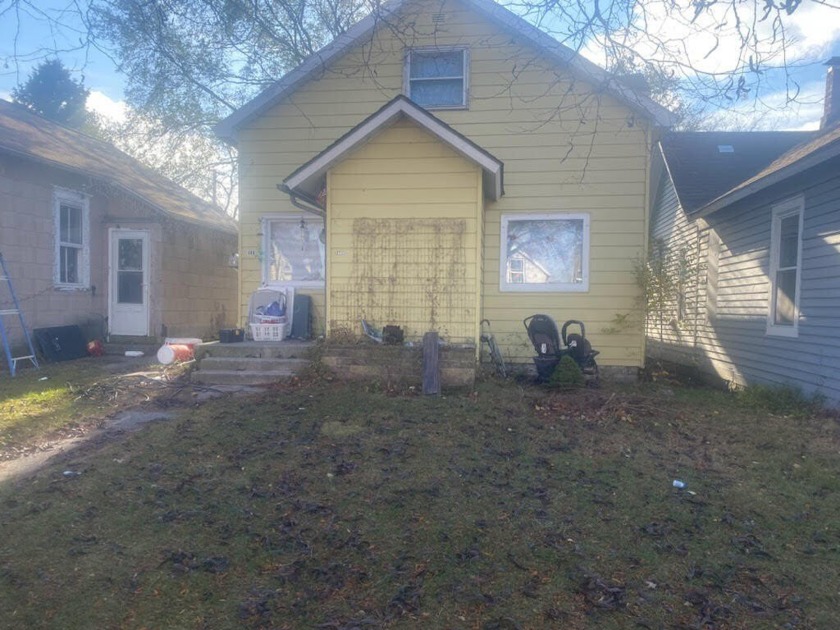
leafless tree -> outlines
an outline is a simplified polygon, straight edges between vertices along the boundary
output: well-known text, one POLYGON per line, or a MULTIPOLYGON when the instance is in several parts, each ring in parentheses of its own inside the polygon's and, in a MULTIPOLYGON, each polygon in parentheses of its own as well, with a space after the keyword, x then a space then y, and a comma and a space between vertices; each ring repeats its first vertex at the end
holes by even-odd
MULTIPOLYGON (((159 146, 162 138, 189 148, 200 137, 194 158, 156 163, 206 197, 221 194, 217 180, 195 174, 200 161, 207 158, 216 171, 224 171, 228 183, 234 175, 232 155, 216 144, 217 158, 208 158, 212 126, 368 13, 380 15, 385 28, 396 28, 375 0, 70 0, 62 10, 41 9, 37 0, 0 0, 0 20, 18 25, 7 67, 76 50, 95 50, 112 58, 126 80, 126 99, 143 122, 132 135, 126 125, 111 130, 119 144, 145 160, 155 162, 151 147, 159 146), (28 20, 39 20, 56 33, 56 38, 30 50, 22 48, 20 32, 28 20)), ((800 17, 816 11, 840 20, 840 5, 827 0, 521 0, 506 0, 503 4, 571 48, 619 74, 642 73, 648 78, 654 98, 683 114, 685 124, 696 126, 705 111, 740 107, 749 102, 757 111, 768 106, 764 99, 769 92, 785 94, 779 106, 797 102, 802 96, 796 73, 802 61, 800 17)))

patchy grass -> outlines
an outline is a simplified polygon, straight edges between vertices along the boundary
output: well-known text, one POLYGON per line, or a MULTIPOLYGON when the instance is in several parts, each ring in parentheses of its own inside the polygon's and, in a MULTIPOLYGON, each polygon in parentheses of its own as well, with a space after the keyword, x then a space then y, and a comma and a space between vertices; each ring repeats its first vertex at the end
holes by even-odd
POLYGON ((824 405, 824 399, 819 396, 807 396, 800 390, 793 387, 758 385, 754 385, 737 390, 736 395, 739 404, 756 411, 798 418, 807 417, 818 413, 824 405))
POLYGON ((84 433, 117 411, 150 398, 149 380, 125 375, 143 369, 163 374, 165 369, 159 366, 149 367, 148 363, 133 361, 112 357, 101 357, 42 365, 40 369, 21 369, 13 379, 6 373, 0 373, 0 460, 17 457, 38 448, 43 442, 84 433))
POLYGON ((840 438, 836 419, 814 416, 793 420, 733 405, 733 396, 722 392, 645 387, 563 394, 491 381, 470 395, 424 398, 335 384, 286 388, 250 398, 220 399, 90 452, 0 492, 0 608, 9 627, 327 628, 402 627, 476 628, 840 628, 836 571, 840 546, 840 438), (675 477, 688 483, 684 491, 671 487, 675 477))

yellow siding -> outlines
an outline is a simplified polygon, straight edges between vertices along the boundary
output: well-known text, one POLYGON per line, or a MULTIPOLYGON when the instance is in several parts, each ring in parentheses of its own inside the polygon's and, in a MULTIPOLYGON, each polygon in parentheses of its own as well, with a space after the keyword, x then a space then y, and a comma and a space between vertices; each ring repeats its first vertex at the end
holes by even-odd
POLYGON ((378 327, 390 324, 402 326, 409 338, 419 338, 427 331, 436 330, 447 340, 475 342, 479 278, 479 267, 476 253, 481 215, 481 170, 410 122, 400 122, 382 132, 331 170, 328 175, 328 334, 346 331, 357 333, 362 317, 378 327), (384 166, 396 158, 410 166, 405 172, 356 175, 359 163, 384 166), (413 167, 424 173, 418 177, 413 167))
MULTIPOLYGON (((505 195, 497 202, 485 202, 483 224, 471 227, 477 244, 464 254, 468 267, 481 250, 476 273, 481 280, 476 299, 482 306, 475 319, 488 318, 509 359, 526 360, 532 355, 521 319, 535 312, 547 312, 561 323, 569 318, 582 319, 604 365, 641 366, 643 359, 643 332, 632 272, 633 262, 644 252, 647 198, 648 124, 621 104, 571 75, 535 50, 451 0, 414 4, 395 27, 383 30, 243 130, 240 136, 242 251, 259 248, 259 217, 265 214, 294 210, 276 184, 402 91, 404 46, 443 45, 470 47, 470 109, 434 111, 435 115, 505 163, 505 195), (500 221, 502 212, 589 212, 591 219, 590 291, 586 293, 500 293, 499 288, 500 221), (631 313, 632 326, 618 333, 605 334, 617 314, 631 313), (445 23, 434 26, 430 15, 444 12, 445 23)), ((402 210, 405 219, 468 213, 476 201, 454 183, 473 166, 438 145, 436 159, 418 160, 402 156, 400 144, 382 143, 377 160, 353 159, 336 168, 337 184, 348 185, 345 197, 330 201, 332 213, 353 212, 379 191, 393 195, 384 181, 405 175, 402 210), (424 185, 440 175, 444 188, 424 185)), ((259 262, 242 257, 242 303, 259 282, 259 262)), ((387 220, 390 211, 370 204, 364 217, 387 220)), ((316 302, 317 328, 326 328, 323 296, 316 302)), ((353 232, 348 227, 336 228, 335 239, 344 247, 353 232)))

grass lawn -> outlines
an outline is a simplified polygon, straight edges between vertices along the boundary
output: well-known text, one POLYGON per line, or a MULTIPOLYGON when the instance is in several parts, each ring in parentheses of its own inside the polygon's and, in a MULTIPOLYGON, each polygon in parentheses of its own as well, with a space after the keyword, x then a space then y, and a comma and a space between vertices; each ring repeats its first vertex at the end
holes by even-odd
POLYGON ((741 404, 733 395, 709 390, 647 386, 564 394, 490 381, 468 394, 428 398, 329 382, 290 386, 258 395, 214 400, 119 440, 77 453, 72 460, 0 489, 0 626, 12 628, 479 628, 840 628, 840 553, 840 435, 836 419, 818 416, 784 417, 741 404), (674 478, 687 482, 684 491, 671 487, 674 478))
POLYGON ((15 458, 38 449, 43 443, 83 434, 101 424, 105 419, 124 408, 152 400, 166 393, 166 382, 155 382, 137 375, 138 371, 161 375, 175 375, 176 368, 151 365, 147 361, 128 360, 117 357, 84 358, 67 362, 43 364, 40 369, 21 369, 13 379, 6 371, 0 371, 0 461, 15 458))

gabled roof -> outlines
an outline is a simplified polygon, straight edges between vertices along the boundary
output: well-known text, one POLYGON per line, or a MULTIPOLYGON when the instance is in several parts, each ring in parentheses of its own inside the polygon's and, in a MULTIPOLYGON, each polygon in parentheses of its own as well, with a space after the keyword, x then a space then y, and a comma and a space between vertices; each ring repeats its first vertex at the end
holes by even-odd
MULTIPOLYGON (((675 122, 675 117, 671 112, 643 94, 636 92, 599 66, 589 61, 573 50, 492 0, 458 0, 463 4, 479 13, 508 32, 519 36, 560 64, 568 66, 573 73, 581 79, 592 83, 595 89, 603 89, 632 109, 650 118, 662 126, 669 126, 675 122)), ((355 47, 371 37, 377 26, 396 14, 405 6, 415 0, 389 0, 303 62, 257 96, 220 122, 215 129, 218 136, 234 143, 237 130, 266 111, 306 82, 318 76, 324 69, 355 47)))
POLYGON ((660 149, 683 210, 690 215, 695 214, 711 202, 761 171, 777 158, 795 146, 813 137, 815 132, 674 132, 666 135, 660 142, 660 149))
POLYGON ((92 178, 117 189, 174 218, 208 226, 230 232, 237 232, 236 223, 220 209, 208 203, 109 144, 36 115, 22 106, 0 99, 0 151, 19 156, 47 165, 92 178))
POLYGON ((483 173, 483 185, 485 196, 496 201, 503 195, 503 163, 485 150, 401 94, 392 100, 309 161, 297 169, 285 179, 281 188, 292 193, 302 194, 311 199, 316 197, 323 177, 329 169, 376 134, 402 118, 411 120, 467 159, 479 166, 483 173))
POLYGON ((747 178, 704 205, 697 216, 705 216, 791 177, 823 163, 830 159, 840 156, 840 122, 834 125, 816 134, 811 133, 811 138, 779 156, 768 165, 752 176, 747 178))

